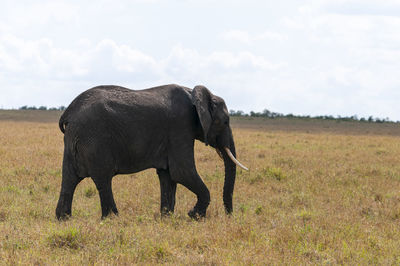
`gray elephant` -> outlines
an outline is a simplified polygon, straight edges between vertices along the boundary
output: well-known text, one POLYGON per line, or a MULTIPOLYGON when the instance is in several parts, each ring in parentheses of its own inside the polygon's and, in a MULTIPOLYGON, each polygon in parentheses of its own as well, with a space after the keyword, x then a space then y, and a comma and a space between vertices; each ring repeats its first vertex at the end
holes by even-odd
POLYGON ((196 86, 193 90, 177 85, 165 85, 143 90, 132 90, 117 86, 98 86, 85 91, 72 101, 59 120, 59 126, 64 135, 64 149, 61 190, 55 216, 60 220, 70 216, 74 191, 79 182, 86 177, 91 177, 99 193, 103 218, 112 213, 118 214, 112 191, 112 179, 114 175, 135 173, 150 168, 156 168, 160 183, 161 193, 161 215, 174 212, 176 188, 178 182, 197 195, 197 203, 188 215, 193 218, 205 217, 210 200, 210 192, 196 171, 194 156, 194 140, 197 139, 215 148, 224 161, 225 173, 223 200, 226 213, 232 213, 232 197, 236 173, 236 164, 243 166, 235 158, 235 146, 229 122, 229 115, 223 99, 214 95, 205 86, 196 86))

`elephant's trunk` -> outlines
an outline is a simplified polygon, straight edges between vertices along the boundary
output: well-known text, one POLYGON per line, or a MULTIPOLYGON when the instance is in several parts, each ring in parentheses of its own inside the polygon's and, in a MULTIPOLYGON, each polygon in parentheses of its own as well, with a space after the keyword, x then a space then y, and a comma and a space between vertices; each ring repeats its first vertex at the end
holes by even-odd
MULTIPOLYGON (((230 158, 226 150, 224 149, 223 149, 219 151, 222 155, 224 161, 225 171, 225 178, 223 192, 223 200, 226 213, 229 214, 233 211, 232 199, 236 175, 236 165, 230 158)), ((232 134, 231 132, 229 150, 231 151, 232 155, 236 157, 235 145, 233 139, 232 134)))

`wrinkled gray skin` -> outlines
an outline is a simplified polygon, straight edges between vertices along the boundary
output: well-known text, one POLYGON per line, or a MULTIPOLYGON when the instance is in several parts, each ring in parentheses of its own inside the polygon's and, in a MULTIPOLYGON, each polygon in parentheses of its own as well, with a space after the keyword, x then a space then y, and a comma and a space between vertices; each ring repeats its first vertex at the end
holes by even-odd
POLYGON ((135 173, 150 168, 156 168, 160 182, 161 194, 161 215, 174 212, 176 187, 178 182, 197 195, 197 203, 188 214, 192 218, 204 217, 210 201, 210 192, 196 171, 194 156, 194 140, 197 139, 215 148, 222 154, 225 168, 225 177, 223 199, 226 212, 232 213, 232 197, 236 173, 236 166, 227 155, 223 147, 228 147, 236 157, 235 147, 229 122, 229 115, 223 99, 214 95, 205 86, 196 86, 193 90, 177 85, 166 85, 143 90, 133 90, 116 86, 100 86, 89 89, 78 96, 69 106, 60 118, 59 125, 64 135, 64 152, 62 172, 62 182, 60 196, 56 210, 56 217, 61 220, 70 216, 74 191, 79 182, 86 177, 91 177, 99 193, 103 218, 112 213, 118 214, 112 191, 112 179, 114 175, 135 173))

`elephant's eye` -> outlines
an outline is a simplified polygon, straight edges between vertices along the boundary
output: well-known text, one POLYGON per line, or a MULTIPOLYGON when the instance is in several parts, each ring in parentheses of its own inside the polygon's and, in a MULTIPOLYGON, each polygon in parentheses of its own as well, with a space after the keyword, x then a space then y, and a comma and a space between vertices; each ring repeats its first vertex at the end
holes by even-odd
POLYGON ((228 125, 228 121, 226 121, 225 120, 224 125, 228 125))

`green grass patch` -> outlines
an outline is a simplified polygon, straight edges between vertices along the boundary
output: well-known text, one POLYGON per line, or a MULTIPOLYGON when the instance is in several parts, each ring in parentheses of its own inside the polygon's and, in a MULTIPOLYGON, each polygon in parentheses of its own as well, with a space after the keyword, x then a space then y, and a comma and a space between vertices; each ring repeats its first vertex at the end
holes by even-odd
POLYGON ((49 236, 47 238, 47 242, 51 248, 66 248, 73 249, 75 250, 80 249, 84 246, 83 243, 83 238, 81 232, 77 229, 73 227, 70 227, 63 230, 59 230, 51 232, 49 236))

